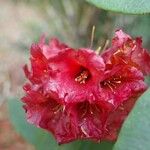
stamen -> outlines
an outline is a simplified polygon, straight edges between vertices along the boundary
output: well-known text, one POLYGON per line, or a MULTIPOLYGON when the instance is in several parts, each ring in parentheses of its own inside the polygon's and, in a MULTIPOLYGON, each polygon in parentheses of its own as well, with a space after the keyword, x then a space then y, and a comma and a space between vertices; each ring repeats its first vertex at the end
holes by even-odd
POLYGON ((86 103, 81 104, 84 105, 80 108, 82 108, 83 112, 81 117, 83 118, 83 116, 84 118, 87 113, 89 108, 88 109, 89 106, 88 105, 90 104, 86 103))
POLYGON ((114 91, 112 86, 108 83, 106 81, 106 85, 110 88, 112 92, 114 91))
POLYGON ((114 81, 115 83, 120 84, 122 82, 120 81, 114 81))
POLYGON ((107 47, 109 44, 109 40, 107 39, 104 44, 104 46, 103 46, 101 51, 104 51, 107 47))
POLYGON ((96 55, 97 53, 99 55, 102 49, 102 47, 100 46, 96 49, 95 53, 96 51, 96 55))
POLYGON ((104 86, 105 86, 111 89, 112 93, 113 92, 115 91, 113 90, 117 88, 117 84, 121 84, 122 83, 121 78, 122 78, 120 75, 119 77, 115 77, 111 79, 106 80, 101 83, 103 87, 104 86))
POLYGON ((120 58, 123 63, 127 64, 127 62, 122 58, 120 58))
POLYGON ((95 26, 92 27, 91 39, 90 48, 92 48, 94 39, 95 30, 95 26))
POLYGON ((92 116, 93 115, 96 109, 95 109, 94 105, 89 104, 89 102, 83 102, 79 105, 78 109, 82 112, 81 117, 81 118, 85 118, 88 113, 89 115, 89 112, 92 116), (94 106, 94 110, 93 108, 94 106))
POLYGON ((93 112, 93 108, 90 106, 89 105, 90 113, 91 115, 95 114, 93 112))
POLYGON ((63 106, 62 111, 64 112, 66 108, 67 107, 63 106))
POLYGON ((80 75, 75 78, 75 81, 80 83, 81 84, 85 84, 87 79, 88 79, 89 75, 89 72, 87 70, 83 70, 80 74, 80 75))
POLYGON ((55 114, 62 110, 62 109, 61 105, 55 112, 54 110, 54 114, 55 114))
POLYGON ((81 127, 81 131, 88 137, 90 136, 88 134, 83 127, 82 125, 81 127))
POLYGON ((100 55, 99 54, 106 49, 109 44, 109 40, 105 40, 105 42, 103 46, 99 46, 96 51, 96 54, 100 55))
POLYGON ((114 84, 113 81, 109 83, 112 87, 116 88, 115 82, 114 84))
POLYGON ((123 51, 122 49, 118 49, 113 55, 115 55, 123 51))
POLYGON ((54 114, 55 114, 62 110, 63 106, 62 108, 62 105, 59 104, 57 105, 53 108, 54 114))

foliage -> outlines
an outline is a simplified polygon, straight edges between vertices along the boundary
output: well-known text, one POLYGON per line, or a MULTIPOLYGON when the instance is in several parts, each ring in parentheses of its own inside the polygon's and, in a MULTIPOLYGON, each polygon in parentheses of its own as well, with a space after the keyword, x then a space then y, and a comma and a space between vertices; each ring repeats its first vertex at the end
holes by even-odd
POLYGON ((133 14, 139 14, 150 13, 150 1, 148 0, 86 0, 89 2, 97 6, 98 7, 108 10, 110 10, 118 12, 133 14))

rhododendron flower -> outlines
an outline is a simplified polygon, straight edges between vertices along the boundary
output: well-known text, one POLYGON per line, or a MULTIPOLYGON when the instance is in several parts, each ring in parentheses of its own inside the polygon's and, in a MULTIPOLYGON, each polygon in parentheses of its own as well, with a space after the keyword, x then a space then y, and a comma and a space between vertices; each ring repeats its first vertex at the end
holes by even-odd
POLYGON ((49 45, 45 44, 45 40, 43 36, 39 43, 31 45, 31 66, 29 70, 26 64, 24 68, 26 76, 30 82, 25 84, 24 89, 26 91, 26 95, 21 99, 25 103, 24 107, 26 111, 28 122, 45 129, 53 134, 57 140, 59 144, 65 143, 79 139, 88 139, 96 141, 107 140, 114 140, 116 139, 121 126, 123 122, 134 105, 139 96, 146 90, 147 86, 144 82, 144 75, 149 74, 150 57, 146 50, 142 48, 140 39, 132 40, 131 37, 121 31, 116 31, 116 35, 113 41, 112 47, 105 51, 102 55, 96 54, 93 50, 85 48, 76 49, 76 50, 60 42, 56 39, 51 39, 49 45), (145 64, 145 68, 141 66, 145 64))
POLYGON ((119 59, 123 59, 121 60, 125 62, 128 61, 129 63, 129 60, 137 66, 135 67, 137 67, 142 70, 142 72, 146 75, 150 74, 150 55, 147 51, 147 50, 142 47, 142 39, 139 37, 138 37, 135 39, 133 39, 128 35, 121 30, 117 30, 115 36, 112 41, 112 45, 107 51, 102 54, 105 61, 107 61, 108 64, 111 58, 115 59, 116 56, 118 60, 119 59))

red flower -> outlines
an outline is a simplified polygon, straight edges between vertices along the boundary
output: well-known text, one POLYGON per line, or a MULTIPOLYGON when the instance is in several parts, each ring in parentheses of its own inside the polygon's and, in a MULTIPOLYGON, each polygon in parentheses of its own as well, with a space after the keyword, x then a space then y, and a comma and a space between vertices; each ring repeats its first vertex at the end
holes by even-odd
MULTIPOLYGON (((97 141, 104 140, 112 140, 116 139, 119 130, 124 120, 132 108, 138 97, 145 91, 147 87, 144 81, 143 73, 149 73, 147 68, 142 69, 140 65, 146 61, 144 56, 140 57, 140 59, 136 58, 136 52, 131 56, 132 49, 125 50, 120 54, 117 53, 117 48, 123 45, 125 38, 115 39, 114 45, 101 56, 96 54, 93 50, 83 48, 75 50, 61 43, 56 38, 50 41, 49 45, 46 45, 43 37, 40 42, 31 46, 31 67, 30 72, 27 66, 24 67, 25 74, 30 81, 23 87, 27 94, 21 99, 25 103, 24 107, 26 111, 28 121, 38 127, 44 128, 53 134, 57 140, 59 144, 66 143, 78 139, 89 139, 97 141), (142 63, 137 63, 137 61, 142 63)), ((149 56, 146 50, 144 55, 149 56)), ((132 41, 126 34, 127 39, 132 41)), ((137 50, 141 53, 142 48, 137 50)), ((121 32, 119 33, 125 35, 121 32)))
POLYGON ((105 99, 110 100, 115 107, 115 111, 112 112, 108 117, 106 123, 106 129, 107 129, 104 135, 104 139, 106 139, 111 140, 116 138, 119 130, 124 120, 128 114, 131 110, 139 96, 144 92, 147 86, 144 82, 144 76, 143 74, 147 75, 150 74, 150 55, 146 50, 142 48, 142 40, 139 38, 134 39, 136 40, 132 40, 132 38, 121 30, 117 30, 115 36, 112 41, 112 46, 107 50, 103 52, 102 56, 104 59, 106 66, 105 75, 104 79, 101 83, 102 88, 102 92, 105 98, 105 99))
POLYGON ((138 97, 145 91, 147 86, 144 82, 144 80, 143 73, 134 66, 130 65, 131 64, 126 64, 122 62, 118 63, 117 61, 118 64, 113 63, 112 66, 106 67, 106 69, 104 79, 101 83, 102 90, 101 92, 106 102, 107 101, 108 101, 112 103, 114 107, 107 115, 105 125, 105 133, 103 137, 104 139, 108 140, 112 140, 116 139, 119 130, 123 122, 128 114, 131 110, 138 97))
POLYGON ((133 39, 128 35, 121 30, 117 30, 115 36, 112 41, 112 45, 107 51, 102 54, 103 57, 107 63, 109 62, 112 55, 115 57, 119 57, 123 61, 130 60, 131 63, 135 63, 133 64, 140 69, 146 75, 150 74, 150 54, 148 53, 146 49, 142 48, 142 39, 138 37, 139 38, 133 39))

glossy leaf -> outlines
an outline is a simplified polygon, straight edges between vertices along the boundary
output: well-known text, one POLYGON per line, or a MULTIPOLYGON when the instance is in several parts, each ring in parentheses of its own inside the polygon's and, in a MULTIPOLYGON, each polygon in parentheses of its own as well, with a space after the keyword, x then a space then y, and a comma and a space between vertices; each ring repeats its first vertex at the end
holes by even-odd
POLYGON ((140 97, 133 110, 130 114, 125 123, 124 123, 119 136, 118 140, 115 145, 113 150, 149 150, 150 148, 150 129, 149 131, 150 125, 150 89, 149 89, 140 97))
POLYGON ((95 5, 100 8, 102 8, 106 10, 110 10, 112 11, 125 13, 134 14, 139 14, 150 13, 150 1, 148 0, 86 0, 89 2, 95 5))

